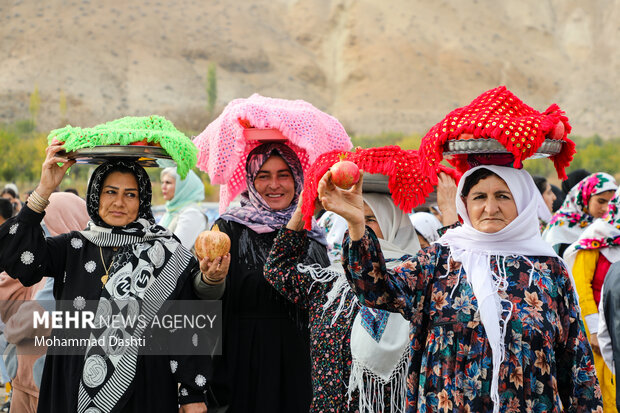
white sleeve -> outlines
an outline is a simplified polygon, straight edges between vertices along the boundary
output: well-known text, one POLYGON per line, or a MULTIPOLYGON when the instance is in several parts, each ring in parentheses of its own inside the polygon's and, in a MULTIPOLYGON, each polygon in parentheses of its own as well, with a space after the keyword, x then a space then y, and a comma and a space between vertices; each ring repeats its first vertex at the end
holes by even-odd
POLYGON ((589 314, 584 316, 584 318, 588 328, 590 334, 597 334, 598 332, 599 318, 599 314, 597 313, 592 313, 594 314, 589 314))
POLYGON ((604 314, 604 284, 601 293, 601 299, 599 303, 599 320, 597 338, 599 343, 599 347, 603 356, 605 362, 615 376, 615 366, 613 360, 613 349, 610 335, 607 326, 604 314))
POLYGON ((196 239, 201 232, 207 229, 207 218, 202 212, 195 208, 187 208, 180 213, 174 233, 179 239, 182 245, 186 247, 189 251, 193 246, 196 239))

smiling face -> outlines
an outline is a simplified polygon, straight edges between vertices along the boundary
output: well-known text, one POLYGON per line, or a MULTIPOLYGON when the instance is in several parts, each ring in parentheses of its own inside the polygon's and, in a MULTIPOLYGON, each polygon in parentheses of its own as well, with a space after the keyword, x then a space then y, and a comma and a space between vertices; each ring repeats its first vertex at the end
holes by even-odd
POLYGON ((162 193, 164 200, 169 201, 173 199, 175 194, 176 186, 176 180, 174 176, 167 174, 163 174, 161 178, 161 185, 162 193))
POLYGON ((609 202, 612 198, 615 192, 610 190, 611 191, 606 191, 596 195, 593 195, 588 202, 587 212, 595 218, 601 218, 607 211, 609 202))
POLYGON ((517 208, 512 193, 504 181, 496 175, 492 175, 482 179, 472 187, 468 194, 464 199, 468 215, 472 225, 476 230, 487 233, 494 233, 499 231, 504 228, 518 216, 517 208))
POLYGON ((99 211, 99 215, 104 222, 110 226, 121 227, 125 226, 137 219, 139 210, 139 197, 137 180, 133 174, 120 172, 112 172, 106 178, 102 186, 102 191, 100 195, 99 211))
POLYGON ((272 210, 281 210, 287 208, 293 200, 295 195, 295 182, 291 171, 288 165, 280 156, 272 155, 267 160, 260 168, 254 180, 254 186, 259 194, 265 201, 272 210))

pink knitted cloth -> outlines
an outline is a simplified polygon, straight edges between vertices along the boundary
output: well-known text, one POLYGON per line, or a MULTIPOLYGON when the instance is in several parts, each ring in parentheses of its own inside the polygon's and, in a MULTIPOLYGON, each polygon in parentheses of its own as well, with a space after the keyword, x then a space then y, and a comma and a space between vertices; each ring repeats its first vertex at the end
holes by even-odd
POLYGON ((300 159, 304 173, 321 154, 334 150, 348 150, 352 148, 352 143, 344 128, 337 119, 319 110, 309 103, 302 100, 288 100, 264 97, 254 93, 250 98, 233 100, 227 105, 219 117, 209 124, 203 132, 194 139, 194 143, 199 150, 197 166, 208 174, 212 184, 220 184, 220 213, 224 212, 232 200, 246 188, 245 166, 248 153, 262 142, 256 141, 248 141, 243 135, 244 127, 265 128, 277 128, 287 139, 286 143, 294 150, 300 159))

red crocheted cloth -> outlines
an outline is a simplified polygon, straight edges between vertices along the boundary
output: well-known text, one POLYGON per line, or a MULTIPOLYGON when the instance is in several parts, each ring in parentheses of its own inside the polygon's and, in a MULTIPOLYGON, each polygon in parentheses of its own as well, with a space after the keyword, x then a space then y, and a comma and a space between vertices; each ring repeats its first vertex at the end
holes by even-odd
POLYGON ((437 184, 437 174, 444 171, 458 181, 460 174, 456 170, 440 165, 433 169, 432 173, 426 175, 421 172, 418 152, 414 150, 404 150, 397 146, 387 146, 377 148, 356 148, 355 152, 341 151, 331 151, 320 156, 307 172, 305 178, 302 210, 306 229, 311 229, 312 218, 315 210, 314 201, 318 195, 317 191, 319 181, 332 165, 340 161, 343 157, 347 160, 353 162, 366 173, 381 174, 388 176, 388 186, 395 204, 407 214, 416 206, 423 203, 433 190, 433 185, 437 184))
MULTIPOLYGON (((423 172, 432 171, 443 158, 444 144, 451 139, 459 139, 462 134, 471 134, 475 138, 494 139, 500 142, 514 157, 513 167, 521 169, 523 160, 533 155, 546 139, 554 138, 565 142, 560 153, 550 157, 553 163, 560 179, 566 179, 565 169, 570 163, 576 151, 574 142, 566 137, 571 130, 568 119, 557 105, 553 104, 544 112, 539 112, 524 103, 503 85, 484 93, 472 101, 469 105, 454 110, 441 121, 430 129, 421 142, 420 153, 423 172), (559 121, 563 123, 564 129, 562 136, 551 136, 559 121)), ((457 155, 448 161, 460 171, 468 170, 467 155, 457 155)))

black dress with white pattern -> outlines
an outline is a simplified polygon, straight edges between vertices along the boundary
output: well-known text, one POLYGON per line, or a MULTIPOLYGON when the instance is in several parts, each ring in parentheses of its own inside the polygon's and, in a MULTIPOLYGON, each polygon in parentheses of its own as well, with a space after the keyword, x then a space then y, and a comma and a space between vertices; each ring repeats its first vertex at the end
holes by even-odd
MULTIPOLYGON (((44 276, 54 277, 54 297, 58 300, 73 301, 74 307, 79 308, 82 301, 99 300, 103 285, 101 277, 105 274, 99 248, 76 231, 54 237, 44 238, 40 224, 43 216, 26 207, 15 217, 11 218, 0 227, 0 268, 27 286, 35 284, 44 276)), ((137 372, 129 389, 111 412, 177 412, 179 404, 204 401, 205 378, 209 376, 206 356, 146 356, 140 355, 138 359, 137 372)), ((46 358, 39 398, 38 412, 76 412, 79 385, 84 363, 84 355, 48 355, 46 358)), ((187 282, 178 282, 171 298, 179 300, 190 300, 197 299, 191 284, 192 276, 178 278, 187 282)), ((115 252, 112 248, 102 248, 105 263, 109 265, 115 252)), ((196 261, 192 271, 199 271, 196 261)))

